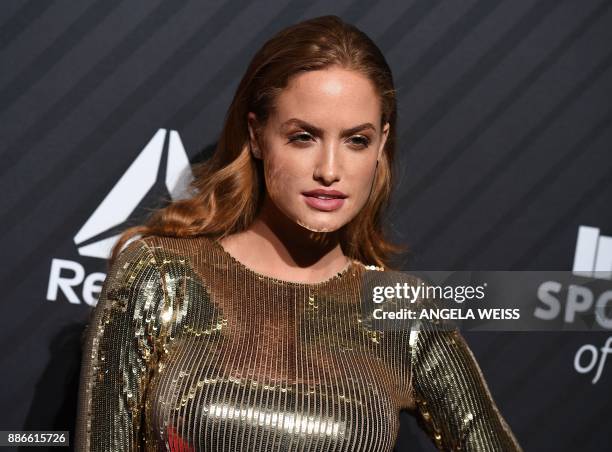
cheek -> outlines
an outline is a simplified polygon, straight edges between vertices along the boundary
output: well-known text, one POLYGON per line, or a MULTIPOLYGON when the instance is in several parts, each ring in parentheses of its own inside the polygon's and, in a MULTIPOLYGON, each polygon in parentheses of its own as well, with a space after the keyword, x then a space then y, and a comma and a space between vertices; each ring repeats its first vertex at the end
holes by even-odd
POLYGON ((374 180, 376 168, 376 161, 372 164, 368 163, 364 163, 354 174, 353 181, 353 188, 354 192, 359 199, 360 203, 364 203, 368 196, 372 187, 374 180))
POLYGON ((264 169, 266 184, 269 193, 273 195, 279 195, 288 194, 291 190, 291 188, 297 179, 299 173, 294 166, 291 161, 284 160, 277 157, 270 156, 264 163, 264 169))

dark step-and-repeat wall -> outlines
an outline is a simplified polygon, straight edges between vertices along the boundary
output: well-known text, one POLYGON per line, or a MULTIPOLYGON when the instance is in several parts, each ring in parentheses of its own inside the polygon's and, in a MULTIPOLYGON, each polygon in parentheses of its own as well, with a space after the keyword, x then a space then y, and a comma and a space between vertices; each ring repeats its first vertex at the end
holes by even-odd
MULTIPOLYGON (((80 337, 105 275, 107 253, 121 228, 135 224, 172 194, 167 183, 182 169, 211 155, 231 98, 254 52, 280 28, 316 16, 335 14, 365 31, 380 47, 392 68, 398 93, 398 181, 388 219, 391 235, 412 250, 399 261, 404 270, 573 270, 575 256, 598 250, 598 261, 612 267, 612 4, 609 0, 439 0, 375 1, 352 0, 198 1, 127 0, 121 1, 9 1, 0 2, 0 222, 1 276, 0 333, 1 349, 0 430, 73 430, 80 361, 80 337)), ((612 449, 612 350, 605 346, 612 332, 491 332, 465 332, 499 407, 526 451, 600 451, 612 449)), ((435 449, 408 413, 403 415, 397 451, 435 449)))

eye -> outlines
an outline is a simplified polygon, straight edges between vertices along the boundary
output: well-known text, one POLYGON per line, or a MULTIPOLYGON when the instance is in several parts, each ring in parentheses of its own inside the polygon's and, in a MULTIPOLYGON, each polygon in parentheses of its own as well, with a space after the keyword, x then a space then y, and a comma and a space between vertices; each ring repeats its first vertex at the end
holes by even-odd
POLYGON ((350 140, 353 144, 360 148, 365 148, 369 146, 371 140, 368 137, 360 135, 356 135, 352 137, 351 136, 350 140))
POLYGON ((305 132, 301 132, 294 135, 293 135, 289 138, 289 142, 292 143, 292 142, 305 143, 314 137, 311 136, 311 135, 305 132))

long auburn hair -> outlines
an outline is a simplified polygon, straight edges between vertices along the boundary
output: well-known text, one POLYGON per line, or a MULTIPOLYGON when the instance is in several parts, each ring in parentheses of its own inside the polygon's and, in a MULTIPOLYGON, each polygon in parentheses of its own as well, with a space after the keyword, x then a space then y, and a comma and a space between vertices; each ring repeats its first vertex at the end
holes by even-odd
POLYGON ((264 125, 274 107, 275 98, 287 85, 291 77, 304 71, 318 70, 334 65, 363 74, 372 82, 380 99, 382 109, 381 126, 387 121, 391 127, 376 171, 375 180, 367 203, 354 219, 340 230, 340 243, 344 254, 365 264, 389 267, 389 255, 403 251, 405 247, 389 242, 383 232, 383 215, 388 205, 393 185, 394 160, 396 136, 396 93, 390 68, 376 44, 363 32, 332 14, 300 22, 282 30, 265 43, 252 59, 239 85, 225 117, 224 125, 212 157, 205 161, 193 165, 192 197, 175 201, 153 212, 144 224, 125 229, 113 248, 108 265, 112 264, 126 242, 136 235, 146 236, 155 235, 181 237, 207 236, 219 238, 247 229, 258 214, 265 192, 262 162, 252 156, 250 147, 247 117, 249 112, 255 112, 259 125, 264 125))

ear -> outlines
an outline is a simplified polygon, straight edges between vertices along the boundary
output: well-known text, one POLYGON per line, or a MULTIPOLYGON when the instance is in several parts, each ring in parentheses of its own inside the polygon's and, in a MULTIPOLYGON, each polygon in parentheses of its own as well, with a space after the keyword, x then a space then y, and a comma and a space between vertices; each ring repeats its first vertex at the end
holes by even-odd
POLYGON ((377 157, 377 161, 380 161, 382 157, 384 147, 386 143, 388 136, 390 128, 390 125, 387 121, 383 127, 382 136, 382 138, 379 147, 377 157))
POLYGON ((257 136, 258 124, 256 116, 254 112, 249 112, 247 119, 249 134, 249 142, 251 151, 254 157, 258 159, 262 159, 262 154, 261 149, 258 143, 257 136))

